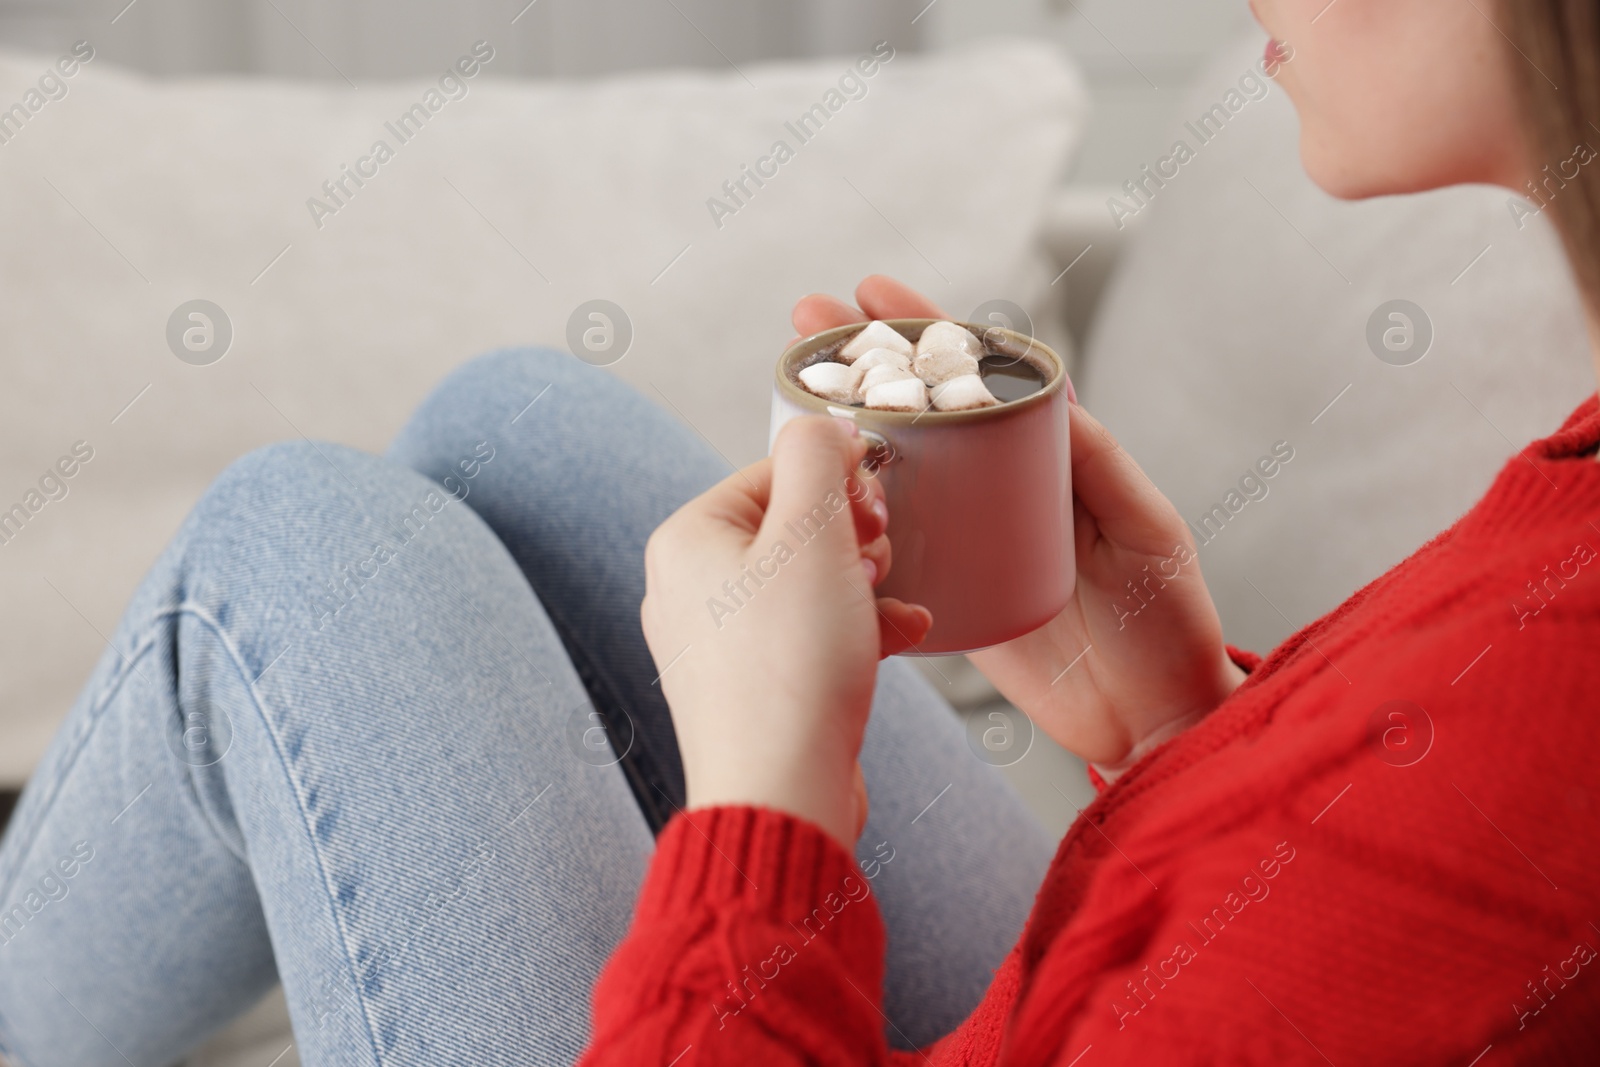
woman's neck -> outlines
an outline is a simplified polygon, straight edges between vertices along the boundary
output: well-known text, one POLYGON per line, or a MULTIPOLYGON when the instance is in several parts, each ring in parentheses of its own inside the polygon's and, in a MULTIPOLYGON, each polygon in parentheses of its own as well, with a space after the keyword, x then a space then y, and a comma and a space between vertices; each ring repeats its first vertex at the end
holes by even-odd
MULTIPOLYGON (((1596 374, 1597 386, 1600 386, 1600 322, 1593 310, 1585 305, 1585 315, 1591 360, 1596 374)), ((1600 462, 1600 451, 1597 451, 1596 458, 1600 462)))
POLYGON ((1591 358, 1592 363, 1596 373, 1597 383, 1600 383, 1600 321, 1592 310, 1586 304, 1584 311, 1591 358))

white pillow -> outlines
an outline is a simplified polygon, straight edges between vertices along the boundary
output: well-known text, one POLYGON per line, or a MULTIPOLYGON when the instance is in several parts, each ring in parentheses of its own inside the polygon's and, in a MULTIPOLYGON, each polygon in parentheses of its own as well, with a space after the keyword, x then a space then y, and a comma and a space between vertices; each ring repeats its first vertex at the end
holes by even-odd
MULTIPOLYGON (((653 382, 732 463, 764 452, 772 362, 790 337, 789 305, 816 289, 846 294, 864 273, 896 273, 962 315, 996 297, 1041 309, 1053 273, 1037 244, 1044 204, 1080 138, 1087 100, 1075 68, 1053 48, 1015 43, 925 59, 900 54, 862 79, 855 58, 744 68, 742 74, 671 73, 583 83, 496 81, 477 73, 404 144, 384 126, 429 97, 437 78, 361 87, 240 78, 155 82, 91 61, 0 146, 0 367, 0 511, 17 501, 74 442, 87 441, 95 457, 0 553, 0 782, 28 773, 111 630, 136 583, 214 474, 249 448, 302 433, 380 451, 417 401, 453 364, 498 345, 564 342, 570 313, 589 299, 611 299, 630 313, 636 339, 615 371, 654 397, 653 382), (196 297, 220 304, 234 327, 231 351, 210 367, 181 363, 165 340, 169 314, 196 297), (785 138, 795 155, 719 229, 707 200, 785 138), (384 137, 395 153, 319 229, 306 203, 384 137), (820 104, 829 117, 804 143, 786 126, 820 104)), ((0 107, 39 86, 55 55, 0 55, 0 107)))
MULTIPOLYGON (((1359 203, 1336 202, 1311 184, 1298 161, 1296 117, 1281 88, 1243 107, 1140 211, 1141 227, 1109 288, 1085 351, 1082 396, 1193 524, 1237 487, 1242 475, 1283 440, 1295 454, 1266 484, 1268 496, 1245 504, 1199 552, 1231 641, 1264 651, 1398 562, 1473 504, 1516 448, 1552 432, 1595 386, 1579 305, 1557 238, 1542 217, 1518 229, 1505 190, 1473 187, 1359 203), (1431 352, 1412 366, 1392 366, 1376 358, 1366 339, 1369 317, 1395 298, 1422 306, 1435 331, 1431 352)), ((1171 137, 1196 138, 1184 126, 1218 103, 1260 56, 1266 40, 1255 35, 1212 65, 1171 125, 1171 137)))

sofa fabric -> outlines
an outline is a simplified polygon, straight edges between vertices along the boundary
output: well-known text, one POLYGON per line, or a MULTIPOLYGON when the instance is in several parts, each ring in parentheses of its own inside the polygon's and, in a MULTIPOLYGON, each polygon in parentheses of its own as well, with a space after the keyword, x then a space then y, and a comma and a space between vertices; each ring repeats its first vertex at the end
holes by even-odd
POLYGON ((232 460, 262 443, 304 435, 381 451, 414 404, 454 364, 502 344, 610 342, 615 372, 685 419, 733 464, 764 452, 772 364, 790 337, 789 306, 807 291, 847 293, 865 273, 897 273, 961 315, 994 298, 1013 300, 1047 320, 1052 268, 1038 241, 1046 204, 1082 135, 1087 95, 1072 62, 1042 44, 1000 44, 924 59, 882 48, 812 63, 741 66, 740 73, 673 72, 580 83, 493 80, 494 46, 463 40, 436 77, 361 86, 240 78, 153 81, 74 53, 0 55, 0 109, 18 101, 25 116, 0 125, 0 338, 0 512, 22 506, 0 549, 0 784, 23 780, 95 659, 136 583, 208 482, 232 460), (600 299, 626 312, 601 321, 575 311, 600 299))

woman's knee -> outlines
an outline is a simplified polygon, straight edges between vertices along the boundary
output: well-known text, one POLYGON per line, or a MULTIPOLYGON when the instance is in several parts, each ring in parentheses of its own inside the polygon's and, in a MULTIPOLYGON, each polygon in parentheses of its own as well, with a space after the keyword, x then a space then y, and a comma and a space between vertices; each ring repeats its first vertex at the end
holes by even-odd
POLYGON ((372 522, 375 512, 389 511, 430 485, 407 469, 346 446, 302 440, 275 443, 257 449, 234 461, 216 478, 196 506, 191 517, 192 534, 201 542, 244 543, 252 551, 259 551, 275 540, 301 545, 372 522))
POLYGON ((644 491, 688 498, 726 474, 726 463, 669 413, 621 380, 558 349, 523 348, 498 351, 476 358, 451 373, 421 405, 388 451, 389 458, 443 483, 452 476, 463 482, 480 466, 492 462, 484 496, 478 495, 479 482, 464 487, 473 493, 469 505, 492 517, 491 524, 504 520, 489 500, 498 492, 527 500, 582 484, 592 491, 631 470, 652 484, 644 491))
POLYGON ((456 506, 460 495, 398 464, 339 445, 301 441, 268 445, 237 460, 218 477, 194 510, 177 543, 182 600, 215 606, 220 613, 232 613, 231 604, 248 603, 314 624, 370 586, 382 574, 420 569, 467 581, 483 557, 497 558, 502 550, 490 532, 467 509, 456 506), (415 565, 393 566, 401 558, 415 560, 415 565))
POLYGON ((493 351, 469 360, 446 376, 419 407, 418 416, 408 430, 427 419, 457 421, 464 418, 480 426, 511 426, 536 409, 534 405, 552 400, 551 409, 576 399, 596 400, 602 403, 632 405, 641 401, 640 395, 620 379, 561 350, 549 347, 519 347, 493 351))

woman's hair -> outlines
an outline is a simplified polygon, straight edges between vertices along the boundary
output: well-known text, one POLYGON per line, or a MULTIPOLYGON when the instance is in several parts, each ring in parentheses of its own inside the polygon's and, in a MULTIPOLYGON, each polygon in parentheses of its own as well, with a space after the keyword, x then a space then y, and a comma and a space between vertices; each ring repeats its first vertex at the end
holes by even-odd
POLYGON ((1600 0, 1499 0, 1497 19, 1516 51, 1507 50, 1528 132, 1528 148, 1534 155, 1529 167, 1535 176, 1527 195, 1550 208, 1590 312, 1600 316, 1600 0))

